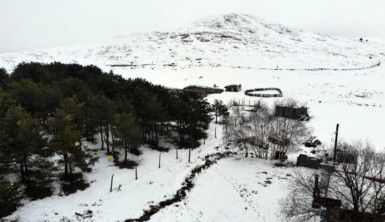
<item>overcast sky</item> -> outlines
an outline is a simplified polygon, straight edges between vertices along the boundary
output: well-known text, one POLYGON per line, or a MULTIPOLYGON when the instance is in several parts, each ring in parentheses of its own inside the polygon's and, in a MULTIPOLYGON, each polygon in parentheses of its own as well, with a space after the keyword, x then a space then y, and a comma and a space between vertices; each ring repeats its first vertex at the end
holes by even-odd
POLYGON ((311 31, 333 35, 356 37, 360 36, 371 37, 385 37, 385 0, 379 0, 0 0, 0 52, 8 52, 47 48, 57 46, 69 45, 81 42, 109 39, 134 32, 143 32, 159 30, 172 30, 207 16, 235 12, 245 13, 257 16, 271 22, 278 23, 311 31))

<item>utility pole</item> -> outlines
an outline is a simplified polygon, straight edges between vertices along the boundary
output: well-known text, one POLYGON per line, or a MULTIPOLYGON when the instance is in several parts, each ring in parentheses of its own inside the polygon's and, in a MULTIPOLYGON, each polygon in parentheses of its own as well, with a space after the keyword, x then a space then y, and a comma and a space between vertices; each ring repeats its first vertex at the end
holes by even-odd
POLYGON ((336 126, 335 138, 334 151, 333 160, 335 163, 336 159, 337 151, 338 137, 339 129, 339 125, 338 122, 336 126))

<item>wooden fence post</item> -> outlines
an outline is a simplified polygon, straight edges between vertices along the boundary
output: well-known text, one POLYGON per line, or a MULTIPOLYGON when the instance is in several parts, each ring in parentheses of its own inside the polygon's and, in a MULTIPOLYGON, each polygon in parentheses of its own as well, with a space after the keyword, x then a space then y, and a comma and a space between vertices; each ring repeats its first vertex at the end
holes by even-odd
POLYGON ((112 174, 110 186, 110 192, 112 192, 113 182, 114 174, 112 174))

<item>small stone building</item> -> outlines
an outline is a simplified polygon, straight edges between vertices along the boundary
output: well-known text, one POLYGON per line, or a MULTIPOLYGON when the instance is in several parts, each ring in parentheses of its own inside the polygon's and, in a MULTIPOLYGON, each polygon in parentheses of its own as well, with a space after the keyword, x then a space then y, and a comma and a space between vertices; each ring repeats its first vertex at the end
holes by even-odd
POLYGON ((241 84, 237 85, 235 84, 231 84, 233 85, 229 85, 225 86, 225 91, 232 92, 237 92, 241 91, 242 87, 241 88, 241 84))

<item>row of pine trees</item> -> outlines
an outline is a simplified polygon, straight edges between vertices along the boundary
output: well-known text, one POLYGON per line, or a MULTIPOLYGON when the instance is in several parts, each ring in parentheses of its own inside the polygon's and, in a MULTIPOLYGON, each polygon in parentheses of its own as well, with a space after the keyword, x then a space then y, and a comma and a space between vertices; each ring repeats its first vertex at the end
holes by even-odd
POLYGON ((0 218, 15 210, 20 199, 26 196, 35 199, 52 194, 52 181, 59 181, 66 193, 74 192, 79 188, 86 186, 82 179, 82 173, 91 170, 91 165, 95 160, 95 156, 83 145, 87 142, 100 142, 100 149, 116 157, 115 163, 124 163, 128 161, 127 152, 138 152, 139 146, 144 143, 155 149, 161 149, 159 143, 161 139, 166 137, 175 143, 179 148, 198 146, 200 140, 207 137, 206 131, 212 118, 213 107, 201 96, 190 92, 169 89, 158 85, 154 85, 142 79, 126 79, 112 73, 105 73, 95 66, 86 66, 56 63, 47 64, 33 63, 22 63, 17 66, 11 74, 0 68, 0 218), (116 155, 120 150, 125 155, 116 155))

